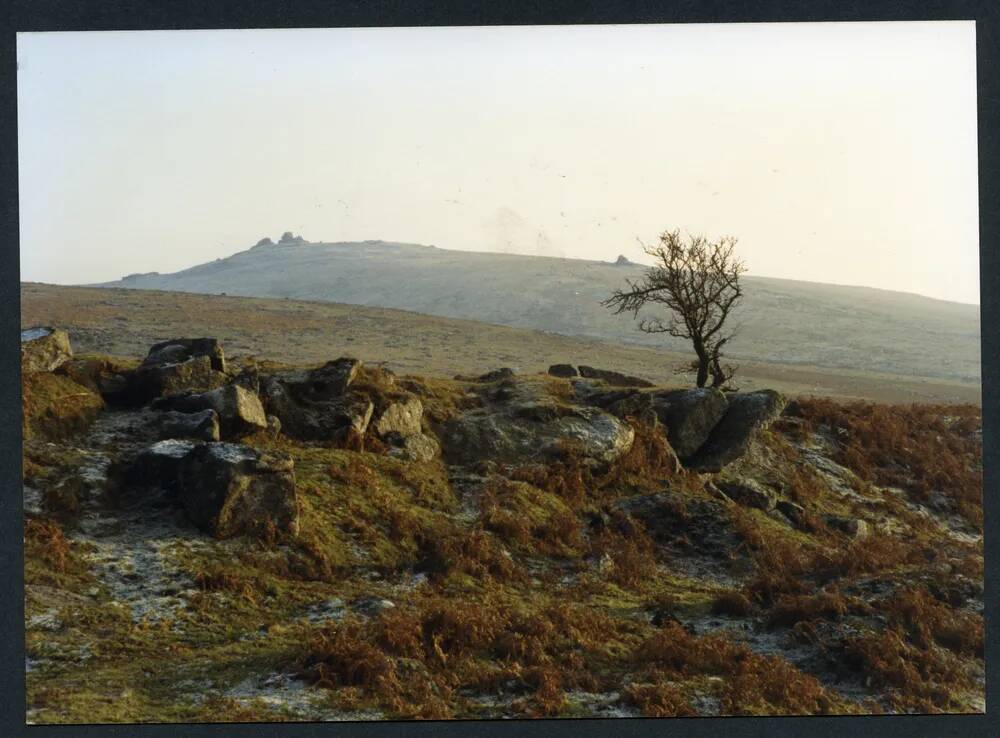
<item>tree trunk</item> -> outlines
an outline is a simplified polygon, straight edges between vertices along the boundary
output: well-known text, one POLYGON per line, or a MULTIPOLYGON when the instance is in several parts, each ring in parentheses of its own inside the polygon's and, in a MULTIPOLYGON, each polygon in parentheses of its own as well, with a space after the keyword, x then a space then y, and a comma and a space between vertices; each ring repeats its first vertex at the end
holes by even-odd
POLYGON ((701 345, 696 343, 695 348, 698 358, 698 362, 696 384, 697 388, 703 388, 707 381, 709 374, 710 362, 710 358, 701 345))

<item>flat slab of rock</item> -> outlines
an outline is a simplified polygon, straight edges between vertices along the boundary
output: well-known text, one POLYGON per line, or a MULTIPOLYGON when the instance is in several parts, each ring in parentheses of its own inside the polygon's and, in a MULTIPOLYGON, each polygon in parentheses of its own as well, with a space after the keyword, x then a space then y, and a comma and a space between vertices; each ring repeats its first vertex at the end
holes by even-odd
POLYGON ((628 387, 654 387, 653 383, 641 378, 623 374, 618 372, 596 368, 584 365, 579 365, 579 374, 581 377, 602 380, 610 385, 628 387))
POLYGON ((68 334, 64 331, 50 327, 36 327, 21 331, 20 339, 21 359, 21 369, 22 375, 40 372, 51 372, 67 361, 72 358, 73 354, 68 334))
POLYGON ((728 406, 727 397, 720 391, 712 387, 658 392, 652 396, 652 407, 658 419, 664 426, 668 440, 680 458, 684 460, 693 455, 708 439, 712 431, 725 414, 728 406))
POLYGON ((707 440, 694 455, 684 460, 687 467, 700 472, 717 472, 743 455, 746 451, 755 433, 764 428, 779 417, 787 400, 775 390, 762 390, 756 392, 732 394, 728 398, 728 406, 725 413, 712 430, 707 440))
POLYGON ((528 464, 558 458, 568 452, 578 453, 585 462, 598 465, 612 462, 630 449, 634 439, 634 430, 627 423, 596 407, 564 405, 546 396, 537 388, 525 383, 517 383, 493 395, 492 404, 468 412, 445 423, 440 436, 445 460, 454 464, 475 464, 482 461, 511 464, 528 464))

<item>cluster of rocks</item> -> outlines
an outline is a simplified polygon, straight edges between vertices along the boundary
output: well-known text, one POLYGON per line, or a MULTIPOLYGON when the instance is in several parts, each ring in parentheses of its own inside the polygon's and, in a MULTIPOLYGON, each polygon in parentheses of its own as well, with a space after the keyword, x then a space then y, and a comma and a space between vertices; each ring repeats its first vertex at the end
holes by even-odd
POLYGON ((743 456, 755 434, 778 418, 785 407, 786 399, 774 390, 726 394, 714 388, 680 389, 638 389, 608 390, 602 385, 577 378, 573 383, 574 390, 581 401, 600 407, 619 417, 634 417, 654 426, 662 426, 670 444, 685 467, 704 473, 714 473, 743 456))
MULTIPOLYGON (((292 459, 276 452, 264 454, 240 442, 253 434, 284 435, 300 441, 362 449, 366 438, 377 438, 389 454, 409 461, 430 461, 441 454, 447 464, 460 466, 536 464, 562 459, 570 452, 592 467, 605 467, 630 451, 636 434, 628 419, 637 419, 661 430, 683 466, 701 472, 717 472, 744 454, 754 434, 779 416, 786 401, 774 391, 726 394, 714 389, 667 390, 654 388, 646 380, 588 366, 553 365, 548 374, 569 379, 571 392, 556 396, 547 382, 518 377, 513 369, 499 369, 481 376, 469 393, 477 399, 475 406, 432 427, 425 420, 421 399, 398 386, 392 374, 382 371, 379 385, 360 380, 362 363, 346 356, 312 369, 277 372, 263 376, 253 367, 237 372, 229 367, 221 344, 213 338, 180 338, 156 343, 136 367, 104 359, 74 360, 67 335, 50 327, 22 333, 22 369, 26 372, 59 372, 103 403, 143 408, 144 425, 136 438, 147 439, 119 475, 125 488, 142 490, 154 483, 177 498, 194 522, 217 536, 230 536, 245 531, 250 521, 268 520, 277 529, 292 534, 298 529, 292 459)), ((719 494, 749 505, 770 509, 777 503, 768 491, 748 483, 738 487, 726 482, 719 494)))

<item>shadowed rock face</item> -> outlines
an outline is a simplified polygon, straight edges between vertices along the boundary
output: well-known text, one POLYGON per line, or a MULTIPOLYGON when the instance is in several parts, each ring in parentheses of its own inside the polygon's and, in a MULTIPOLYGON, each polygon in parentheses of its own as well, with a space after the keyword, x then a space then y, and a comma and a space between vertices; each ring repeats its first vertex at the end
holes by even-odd
POLYGON ((700 472, 717 472, 744 454, 754 434, 778 418, 786 403, 786 399, 780 394, 772 390, 763 390, 755 392, 730 395, 727 409, 723 416, 711 431, 707 440, 686 463, 688 467, 700 472))
POLYGON ((181 459, 178 478, 178 497, 188 516, 197 526, 219 538, 227 538, 247 533, 258 533, 271 524, 278 532, 294 536, 298 533, 298 509, 292 461, 287 455, 270 452, 259 452, 248 446, 224 443, 198 445, 181 459))
POLYGON ((72 350, 68 334, 64 331, 49 327, 38 327, 21 331, 21 370, 22 374, 53 371, 65 362, 72 358, 72 350))
POLYGON ((665 426, 668 439, 680 458, 684 460, 691 456, 705 443, 716 424, 724 417, 728 404, 725 395, 717 389, 702 388, 656 393, 653 398, 653 407, 660 422, 665 426))

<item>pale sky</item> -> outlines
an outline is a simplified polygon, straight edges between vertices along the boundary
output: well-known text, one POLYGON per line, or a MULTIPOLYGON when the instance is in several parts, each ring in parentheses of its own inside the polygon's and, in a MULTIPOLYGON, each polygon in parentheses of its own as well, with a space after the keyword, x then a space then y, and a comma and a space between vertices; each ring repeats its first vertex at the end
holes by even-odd
POLYGON ((664 228, 736 238, 751 274, 894 289, 963 302, 979 303, 975 42, 973 22, 768 24, 45 33, 18 35, 18 94, 21 278, 30 281, 81 283, 111 280, 133 272, 171 272, 233 253, 289 229, 314 241, 394 240, 461 249, 613 260, 620 253, 639 261, 638 238, 651 243, 664 228))

